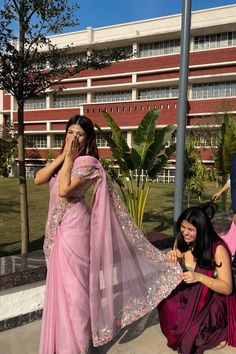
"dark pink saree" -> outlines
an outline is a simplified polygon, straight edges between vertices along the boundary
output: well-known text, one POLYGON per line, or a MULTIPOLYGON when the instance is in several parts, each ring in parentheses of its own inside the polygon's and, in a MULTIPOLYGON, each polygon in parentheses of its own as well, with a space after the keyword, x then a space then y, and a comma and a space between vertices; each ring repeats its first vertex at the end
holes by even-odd
MULTIPOLYGON (((181 282, 166 299, 161 302, 158 307, 160 324, 163 333, 167 338, 167 342, 168 346, 182 354, 199 354, 218 345, 222 341, 227 340, 228 345, 236 346, 236 295, 235 288, 230 296, 218 294, 199 283, 189 284, 181 282)), ((205 274, 209 276, 213 276, 213 271, 205 270, 197 266, 195 271, 205 274)), ((216 248, 219 243, 214 246, 216 248)))

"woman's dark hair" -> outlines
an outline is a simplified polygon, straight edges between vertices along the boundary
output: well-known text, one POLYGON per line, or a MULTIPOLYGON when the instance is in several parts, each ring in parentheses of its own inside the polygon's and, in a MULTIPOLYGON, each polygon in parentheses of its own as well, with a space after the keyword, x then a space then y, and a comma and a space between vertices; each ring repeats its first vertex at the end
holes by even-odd
POLYGON ((220 265, 215 264, 214 260, 213 249, 213 244, 220 239, 213 227, 211 220, 216 210, 215 203, 209 202, 203 204, 196 207, 191 207, 187 209, 182 213, 178 219, 176 227, 177 235, 176 234, 177 247, 181 252, 185 252, 189 249, 189 245, 185 241, 180 231, 183 220, 185 220, 193 225, 196 229, 196 239, 192 253, 198 265, 199 266, 206 269, 214 269, 215 267, 220 265))
POLYGON ((72 125, 80 125, 83 130, 85 131, 87 140, 84 150, 81 155, 89 155, 99 159, 98 151, 96 141, 96 135, 93 123, 89 118, 83 115, 76 115, 69 119, 66 128, 64 140, 64 143, 62 147, 62 151, 63 151, 65 143, 66 136, 69 128, 72 125))

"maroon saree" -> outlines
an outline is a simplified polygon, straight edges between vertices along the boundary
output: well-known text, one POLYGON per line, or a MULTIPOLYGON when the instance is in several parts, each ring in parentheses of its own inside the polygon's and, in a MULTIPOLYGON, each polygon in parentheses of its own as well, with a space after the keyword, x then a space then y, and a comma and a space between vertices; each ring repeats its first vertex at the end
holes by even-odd
MULTIPOLYGON (((226 340, 228 345, 236 347, 236 298, 235 287, 232 294, 228 296, 216 293, 200 283, 187 284, 182 281, 170 295, 159 304, 158 308, 160 324, 163 333, 167 338, 167 345, 174 350, 182 354, 200 354, 207 350, 215 347, 222 341, 226 340)), ((195 271, 209 276, 213 276, 214 271, 203 269, 197 266, 195 271)), ((214 249, 223 242, 219 242, 215 245, 214 249)))

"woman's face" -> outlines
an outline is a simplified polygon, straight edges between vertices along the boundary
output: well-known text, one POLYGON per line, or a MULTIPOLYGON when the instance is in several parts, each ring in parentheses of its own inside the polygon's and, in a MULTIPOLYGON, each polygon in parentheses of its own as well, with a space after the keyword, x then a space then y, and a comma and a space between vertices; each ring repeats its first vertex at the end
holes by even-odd
POLYGON ((81 126, 77 124, 72 124, 68 129, 66 138, 72 139, 72 140, 76 139, 77 140, 78 148, 81 148, 85 146, 86 145, 87 137, 85 132, 81 127, 81 126))
POLYGON ((197 231, 196 227, 190 223, 186 220, 183 220, 181 224, 180 231, 186 243, 192 243, 196 241, 197 231))

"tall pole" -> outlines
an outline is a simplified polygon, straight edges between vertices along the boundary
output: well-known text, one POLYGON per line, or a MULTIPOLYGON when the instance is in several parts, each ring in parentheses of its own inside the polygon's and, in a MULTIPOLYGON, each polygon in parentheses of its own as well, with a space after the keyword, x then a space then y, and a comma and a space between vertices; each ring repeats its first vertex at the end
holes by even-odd
POLYGON ((183 0, 182 5, 182 13, 181 36, 181 42, 180 65, 179 95, 178 104, 177 131, 176 159, 175 182, 174 209, 174 232, 175 234, 177 220, 182 211, 183 207, 183 200, 184 178, 184 162, 185 140, 185 135, 187 119, 187 104, 188 84, 189 62, 190 35, 191 21, 191 0, 183 0))
POLYGON ((18 95, 17 99, 18 107, 18 153, 19 173, 20 195, 21 226, 21 253, 24 254, 28 253, 29 249, 29 227, 28 210, 27 187, 26 181, 25 158, 24 128, 24 78, 25 44, 25 22, 26 0, 19 0, 19 44, 20 66, 21 66, 18 81, 18 95))

